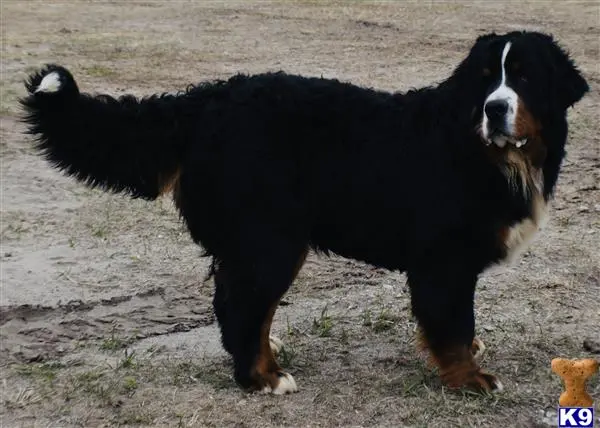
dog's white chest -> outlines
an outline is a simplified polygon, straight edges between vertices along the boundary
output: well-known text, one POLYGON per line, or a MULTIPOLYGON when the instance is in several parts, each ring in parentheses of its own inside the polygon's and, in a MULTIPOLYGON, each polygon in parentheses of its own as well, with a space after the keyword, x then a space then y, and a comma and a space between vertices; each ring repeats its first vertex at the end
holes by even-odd
POLYGON ((509 228, 504 242, 506 250, 505 262, 512 263, 526 250, 539 230, 546 225, 548 217, 548 204, 541 195, 536 194, 532 203, 532 213, 531 217, 525 219, 509 228))

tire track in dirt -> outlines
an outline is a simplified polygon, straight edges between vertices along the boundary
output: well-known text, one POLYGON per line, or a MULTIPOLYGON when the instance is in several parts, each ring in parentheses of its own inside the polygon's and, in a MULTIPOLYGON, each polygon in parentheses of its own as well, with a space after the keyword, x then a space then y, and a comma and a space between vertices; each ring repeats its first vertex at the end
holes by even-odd
POLYGON ((0 307, 0 326, 1 330, 0 357, 6 362, 24 362, 41 361, 61 355, 88 341, 96 341, 113 337, 118 337, 129 343, 149 337, 187 331, 214 323, 209 297, 193 293, 191 289, 170 287, 157 287, 134 295, 114 296, 110 298, 93 301, 74 300, 54 306, 36 305, 12 305, 0 307))

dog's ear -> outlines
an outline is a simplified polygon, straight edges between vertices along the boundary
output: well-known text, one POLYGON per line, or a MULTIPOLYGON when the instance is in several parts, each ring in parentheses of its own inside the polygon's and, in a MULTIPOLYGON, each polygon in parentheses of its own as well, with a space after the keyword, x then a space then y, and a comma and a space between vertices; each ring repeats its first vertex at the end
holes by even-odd
POLYGON ((489 33, 482 35, 478 36, 475 42, 472 46, 471 51, 471 55, 476 54, 475 55, 479 52, 485 51, 489 46, 491 42, 492 42, 499 37, 496 33, 489 33))
POLYGON ((473 79, 474 73, 477 73, 474 68, 475 67, 481 66, 482 58, 484 57, 490 42, 499 37, 494 33, 488 33, 490 34, 480 35, 471 47, 468 56, 455 68, 453 75, 456 78, 469 81, 473 79))
POLYGON ((561 108, 566 109, 580 100, 589 90, 588 84, 566 52, 555 42, 551 36, 544 36, 549 50, 552 63, 554 70, 554 87, 555 95, 561 108))
POLYGON ((498 37, 496 33, 492 32, 493 33, 490 33, 478 36, 476 40, 475 45, 476 45, 479 43, 484 43, 498 37))

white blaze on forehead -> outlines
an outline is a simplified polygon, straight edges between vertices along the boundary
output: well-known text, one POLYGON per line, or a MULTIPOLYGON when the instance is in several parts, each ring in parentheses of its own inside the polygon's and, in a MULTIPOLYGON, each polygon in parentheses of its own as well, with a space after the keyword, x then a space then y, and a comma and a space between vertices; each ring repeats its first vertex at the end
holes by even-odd
MULTIPOLYGON (((511 42, 507 42, 503 49, 501 59, 501 80, 499 86, 486 98, 484 105, 491 101, 496 101, 500 100, 505 101, 508 105, 508 110, 505 119, 506 132, 512 135, 515 130, 515 125, 518 103, 518 96, 514 90, 508 86, 506 82, 507 76, 506 63, 506 59, 511 47, 511 42)), ((483 117, 482 130, 485 138, 488 138, 488 119, 486 114, 484 113, 483 117)))
POLYGON ((506 78, 506 71, 505 66, 506 58, 510 49, 511 45, 511 42, 507 42, 503 50, 502 54, 501 63, 502 75, 502 79, 501 86, 505 84, 506 78))

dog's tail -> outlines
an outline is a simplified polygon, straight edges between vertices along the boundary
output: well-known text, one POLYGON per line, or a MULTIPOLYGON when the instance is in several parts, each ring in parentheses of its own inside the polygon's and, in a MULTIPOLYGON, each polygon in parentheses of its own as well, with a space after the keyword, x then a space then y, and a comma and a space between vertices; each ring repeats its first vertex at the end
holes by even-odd
POLYGON ((68 70, 56 65, 47 65, 39 72, 32 74, 25 83, 29 95, 20 101, 24 109, 23 121, 28 125, 28 133, 36 136, 37 148, 55 166, 88 185, 110 191, 127 193, 134 197, 152 199, 169 190, 178 178, 180 161, 184 155, 186 130, 185 118, 180 114, 185 102, 185 95, 163 95, 140 99, 127 95, 117 98, 104 95, 94 96, 80 92, 74 78, 68 70))

